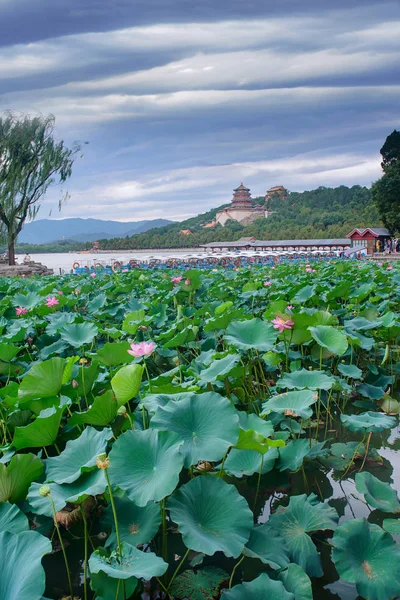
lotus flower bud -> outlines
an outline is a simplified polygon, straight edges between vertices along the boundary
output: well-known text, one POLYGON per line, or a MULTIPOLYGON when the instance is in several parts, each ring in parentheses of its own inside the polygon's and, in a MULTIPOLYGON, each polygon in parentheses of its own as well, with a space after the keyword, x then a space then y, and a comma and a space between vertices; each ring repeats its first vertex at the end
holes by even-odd
POLYGON ((125 417, 127 413, 127 410, 125 406, 123 405, 118 408, 117 413, 119 416, 123 416, 125 417))
POLYGON ((96 459, 96 464, 99 469, 103 469, 104 470, 108 468, 110 464, 110 461, 106 453, 102 453, 98 455, 96 459))
POLYGON ((71 383, 72 383, 72 386, 75 390, 79 385, 78 380, 77 382, 74 378, 71 383))
POLYGON ((39 495, 42 497, 46 497, 50 495, 51 491, 50 486, 48 485, 44 485, 40 487, 39 491, 39 495))

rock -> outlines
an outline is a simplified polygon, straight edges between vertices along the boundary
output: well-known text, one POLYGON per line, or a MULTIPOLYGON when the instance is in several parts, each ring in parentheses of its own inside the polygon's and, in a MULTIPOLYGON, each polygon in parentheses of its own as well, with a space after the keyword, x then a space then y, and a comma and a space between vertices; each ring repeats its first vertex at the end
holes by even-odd
POLYGON ((0 277, 13 277, 17 276, 24 277, 28 277, 36 275, 52 275, 54 274, 53 270, 38 262, 30 261, 31 262, 16 265, 12 266, 0 263, 0 277))

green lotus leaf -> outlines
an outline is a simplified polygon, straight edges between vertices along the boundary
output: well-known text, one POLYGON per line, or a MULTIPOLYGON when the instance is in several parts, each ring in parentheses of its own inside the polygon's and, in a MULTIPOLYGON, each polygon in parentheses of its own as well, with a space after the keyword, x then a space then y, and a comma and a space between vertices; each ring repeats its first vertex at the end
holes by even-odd
POLYGON ((285 373, 283 377, 277 381, 276 388, 299 389, 305 389, 316 390, 320 389, 327 390, 331 389, 335 382, 334 378, 321 371, 311 371, 304 369, 290 373, 285 373))
POLYGON ((236 366, 240 360, 240 354, 230 354, 220 359, 214 360, 210 366, 202 370, 199 375, 200 383, 203 385, 210 383, 214 384, 216 380, 226 377, 236 366))
POLYGON ((301 566, 308 575, 318 577, 322 576, 322 569, 319 555, 314 544, 308 534, 323 530, 335 530, 337 525, 338 517, 336 510, 327 504, 319 502, 316 494, 304 495, 291 496, 288 507, 280 507, 270 518, 271 527, 283 538, 286 543, 291 561, 301 566))
POLYGON ((386 532, 377 525, 368 523, 367 519, 355 519, 343 523, 335 532, 332 542, 333 548, 332 556, 337 571, 344 580, 356 584, 358 594, 367 600, 389 600, 400 595, 400 550, 389 533, 386 532))
POLYGON ((118 406, 121 406, 136 396, 140 389, 143 371, 144 370, 142 366, 138 364, 133 364, 121 367, 111 380, 111 385, 114 393, 117 399, 118 406))
POLYGON ((291 563, 287 567, 286 569, 280 572, 279 577, 287 591, 293 593, 296 600, 313 600, 313 596, 310 578, 299 565, 291 563))
POLYGON ((75 363, 79 360, 79 356, 71 356, 65 359, 66 363, 63 374, 62 383, 63 385, 68 384, 71 380, 74 367, 75 363))
MULTIPOLYGON (((115 504, 118 521, 119 532, 121 541, 125 541, 135 546, 142 544, 148 543, 153 539, 157 532, 161 523, 161 515, 159 505, 153 502, 149 502, 146 506, 140 507, 125 497, 121 498, 116 497, 115 504)), ((104 511, 103 523, 111 530, 111 534, 106 543, 106 546, 115 546, 117 542, 116 538, 114 522, 111 505, 104 511)))
POLYGON ((255 450, 240 450, 232 447, 225 461, 223 469, 229 474, 239 478, 243 477, 245 475, 250 476, 259 471, 262 465, 262 474, 270 472, 274 467, 278 452, 277 448, 271 448, 264 454, 260 456, 260 453, 255 450))
POLYGON ((269 421, 263 419, 252 413, 247 413, 243 411, 238 411, 239 419, 239 424, 241 428, 246 431, 253 430, 265 437, 271 436, 274 432, 273 424, 269 421))
POLYGON ((90 314, 95 313, 96 313, 102 308, 103 308, 107 301, 107 296, 103 293, 99 293, 101 294, 98 294, 91 300, 87 303, 87 309, 90 314))
POLYGON ((211 556, 218 551, 224 552, 226 556, 238 557, 248 540, 253 523, 253 515, 245 499, 240 495, 235 486, 228 484, 221 479, 217 478, 199 476, 181 487, 168 499, 167 504, 173 522, 177 523, 185 544, 188 548, 211 556))
POLYGON ((112 578, 107 575, 102 571, 97 572, 99 573, 90 573, 90 584, 91 588, 96 594, 96 600, 123 600, 125 595, 126 598, 130 598, 135 591, 140 581, 135 576, 124 580, 125 588, 121 585, 118 579, 112 578))
POLYGON ((53 336, 59 332, 64 326, 70 323, 73 323, 76 317, 76 314, 64 312, 56 312, 58 313, 51 314, 46 317, 49 322, 46 328, 46 332, 49 336, 53 336))
MULTIPOLYGON (((103 494, 107 486, 104 470, 98 469, 83 473, 77 480, 70 484, 65 484, 61 485, 51 482, 45 483, 50 487, 50 491, 55 507, 56 511, 60 511, 67 503, 80 504, 89 496, 94 496, 103 494)), ((29 489, 28 500, 30 505, 34 513, 51 517, 53 516, 51 503, 48 497, 44 497, 40 495, 39 490, 45 484, 33 482, 29 489)))
POLYGON ((43 362, 33 365, 29 371, 24 377, 21 382, 18 393, 19 399, 23 402, 36 398, 45 398, 55 396, 59 393, 62 385, 65 362, 64 358, 55 357, 43 362))
POLYGON ((111 429, 105 429, 98 431, 92 427, 87 427, 77 439, 67 442, 65 449, 59 456, 51 457, 46 460, 46 472, 47 480, 60 484, 65 483, 71 483, 77 480, 83 472, 96 468, 96 459, 99 454, 105 452, 108 442, 113 436, 111 429))
POLYGON ((269 578, 267 574, 263 573, 250 582, 246 582, 235 586, 224 594, 224 600, 251 600, 295 600, 295 595, 287 591, 281 581, 275 581, 269 578))
POLYGON ((8 466, 0 463, 0 501, 5 501, 13 503, 19 502, 26 497, 30 484, 36 479, 40 478, 43 472, 44 468, 43 462, 37 456, 30 454, 18 454, 12 457, 8 466))
POLYGON ((301 289, 292 299, 293 302, 302 304, 306 302, 313 297, 314 297, 316 290, 316 286, 314 285, 306 285, 308 286, 303 286, 301 289))
POLYGON ((138 310, 135 310, 126 314, 122 326, 122 330, 126 332, 131 335, 135 335, 138 329, 140 324, 141 324, 145 317, 145 312, 142 308, 138 310))
POLYGON ((229 324, 233 321, 244 317, 243 311, 239 309, 234 309, 232 310, 228 310, 220 314, 215 311, 215 317, 208 320, 204 328, 206 332, 212 331, 220 329, 222 330, 227 328, 229 324))
POLYGON ((341 420, 345 427, 346 427, 352 431, 359 432, 364 432, 362 431, 377 433, 386 429, 389 429, 394 427, 396 423, 396 419, 381 413, 369 411, 356 415, 347 415, 342 413, 340 416, 341 420))
POLYGON ((12 299, 13 306, 20 307, 18 306, 25 308, 29 310, 36 307, 43 302, 43 298, 35 292, 28 292, 27 294, 19 293, 15 294, 12 299))
POLYGON ((127 352, 130 348, 130 344, 126 341, 120 342, 106 343, 101 349, 97 350, 96 356, 102 364, 104 364, 109 367, 117 366, 129 363, 135 358, 127 352))
POLYGON ((304 458, 308 455, 311 448, 309 439, 296 439, 288 442, 288 444, 283 448, 279 450, 279 469, 282 471, 287 469, 293 472, 297 471, 303 463, 304 458))
POLYGON ((175 432, 184 442, 181 450, 184 456, 184 465, 187 469, 201 460, 210 461, 218 461, 222 459, 229 447, 235 444, 239 435, 239 418, 237 412, 229 400, 215 393, 210 392, 198 395, 193 394, 179 402, 170 402, 163 407, 159 407, 155 415, 151 420, 151 428, 175 432))
POLYGON ((79 412, 74 412, 71 418, 69 419, 68 424, 71 427, 77 424, 86 424, 94 426, 103 427, 109 425, 117 415, 118 405, 113 393, 111 390, 107 390, 103 395, 95 397, 92 405, 87 411, 79 412))
POLYGON ((226 572, 219 568, 213 567, 209 567, 198 570, 196 573, 192 570, 186 570, 176 578, 171 587, 171 594, 178 599, 197 600, 209 600, 217 596, 220 587, 223 582, 229 580, 229 576, 226 572))
POLYGON ((359 301, 367 297, 371 292, 374 289, 375 285, 374 283, 366 283, 359 286, 350 293, 349 297, 355 299, 359 301))
POLYGON ((288 548, 284 538, 272 527, 270 522, 266 522, 261 525, 254 525, 251 531, 249 540, 246 545, 243 553, 250 558, 256 558, 260 560, 265 564, 269 565, 273 569, 278 569, 286 567, 290 562, 288 548))
POLYGON ((53 407, 41 411, 33 422, 23 427, 16 427, 13 438, 12 445, 15 449, 33 448, 51 446, 57 438, 61 420, 66 406, 57 408, 53 407))
POLYGON ((396 491, 391 488, 389 483, 386 483, 381 481, 368 472, 356 473, 355 480, 357 491, 363 494, 367 503, 374 508, 390 513, 396 513, 400 512, 400 503, 396 491))
POLYGON ((29 530, 29 523, 27 518, 23 512, 14 504, 10 504, 7 502, 0 502, 0 533, 5 531, 17 534, 29 530))
POLYGON ((20 348, 14 344, 10 343, 0 343, 0 360, 6 362, 11 362, 17 355, 20 350, 20 348))
POLYGON ((308 328, 313 338, 318 344, 320 347, 325 348, 331 353, 339 356, 345 353, 348 347, 348 343, 346 334, 332 326, 320 325, 316 327, 310 327, 308 328))
POLYGON ((180 392, 182 393, 170 394, 163 393, 155 394, 148 394, 144 396, 138 406, 139 409, 146 408, 147 412, 151 415, 155 414, 159 406, 163 407, 164 406, 171 401, 178 402, 186 398, 190 398, 193 392, 180 392))
POLYGON ((339 372, 345 377, 348 377, 354 379, 362 379, 362 371, 355 365, 345 364, 339 363, 338 367, 337 367, 339 372))
POLYGON ((96 325, 86 320, 84 323, 69 323, 63 326, 60 331, 61 340, 66 342, 75 348, 82 348, 86 344, 91 344, 94 338, 98 333, 98 329, 96 325))
POLYGON ((245 431, 241 429, 239 433, 239 437, 234 449, 243 450, 248 450, 255 451, 261 454, 265 454, 272 448, 283 447, 286 443, 280 439, 274 440, 267 438, 253 430, 249 430, 245 431))
POLYGON ((52 551, 51 542, 46 538, 35 531, 26 531, 17 534, 6 532, 0 533, 0 547, 4 550, 0 554, 0 598, 7 600, 41 600, 45 587, 45 573, 41 563, 42 557, 52 551))
POLYGON ((310 408, 318 399, 318 394, 311 390, 303 390, 301 391, 293 391, 284 393, 274 396, 262 405, 262 410, 261 415, 267 415, 272 412, 276 412, 281 414, 291 410, 294 416, 298 416, 304 419, 310 418, 312 415, 312 409, 310 408))
POLYGON ((245 321, 239 321, 231 322, 226 331, 224 338, 226 342, 242 350, 247 350, 254 349, 265 352, 273 349, 277 338, 277 332, 271 324, 258 318, 245 321))
POLYGON ((126 491, 129 498, 139 506, 143 507, 150 501, 158 501, 171 494, 177 485, 183 465, 183 456, 180 451, 183 442, 176 433, 149 429, 144 431, 132 430, 126 432, 119 437, 114 444, 109 456, 110 460, 109 475, 112 484, 126 491))
POLYGON ((398 519, 384 519, 382 524, 383 528, 386 531, 391 534, 396 535, 400 535, 400 520, 398 519))
POLYGON ((89 566, 90 572, 95 574, 102 572, 112 578, 125 580, 132 577, 149 579, 161 576, 166 572, 168 565, 162 559, 152 552, 144 552, 138 549, 126 542, 122 542, 121 547, 122 559, 115 551, 110 553, 102 548, 99 548, 93 552, 89 559, 89 566))

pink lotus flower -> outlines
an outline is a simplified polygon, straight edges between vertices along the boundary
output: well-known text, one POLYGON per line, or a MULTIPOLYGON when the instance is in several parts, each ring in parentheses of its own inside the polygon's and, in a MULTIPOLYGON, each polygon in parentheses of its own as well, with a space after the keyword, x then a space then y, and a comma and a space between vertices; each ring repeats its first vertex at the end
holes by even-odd
POLYGON ((383 263, 381 262, 379 262, 377 263, 379 267, 382 267, 383 265, 383 263))
POLYGON ((129 354, 135 357, 144 357, 142 356, 148 357, 154 352, 156 345, 154 342, 142 342, 138 344, 131 344, 131 349, 127 351, 129 354))
POLYGON ((190 279, 186 279, 185 281, 185 285, 189 286, 191 283, 190 279))
POLYGON ((59 302, 56 298, 55 296, 51 297, 50 296, 46 298, 46 306, 49 307, 55 306, 59 304, 59 302))
POLYGON ((89 275, 93 278, 96 277, 96 273, 94 272, 93 272, 89 275))
POLYGON ((290 310, 294 308, 292 305, 287 305, 286 309, 287 307, 287 310, 290 310))
POLYGON ((272 284, 272 282, 270 281, 264 281, 264 286, 271 286, 272 284))
POLYGON ((22 307, 17 307, 16 310, 16 315, 18 316, 27 314, 28 310, 26 308, 22 307))
POLYGON ((279 333, 281 333, 285 330, 291 330, 294 323, 290 318, 286 320, 281 317, 278 316, 270 322, 274 323, 273 324, 274 328, 279 330, 279 333))
POLYGON ((389 265, 387 268, 388 271, 393 270, 393 266, 389 265))
POLYGON ((171 278, 171 282, 176 283, 180 283, 182 281, 183 277, 181 276, 176 276, 178 277, 173 277, 171 278))

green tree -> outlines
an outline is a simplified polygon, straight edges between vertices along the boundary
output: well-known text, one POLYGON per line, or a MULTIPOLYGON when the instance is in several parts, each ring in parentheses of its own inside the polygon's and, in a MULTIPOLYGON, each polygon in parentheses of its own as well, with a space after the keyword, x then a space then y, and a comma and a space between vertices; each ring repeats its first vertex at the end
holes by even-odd
POLYGON ((380 150, 382 157, 382 161, 381 165, 383 170, 387 173, 387 169, 397 164, 400 164, 400 131, 394 130, 386 139, 384 144, 380 150))
POLYGON ((382 156, 382 162, 381 164, 384 174, 371 188, 371 193, 372 199, 378 209, 383 223, 389 230, 392 235, 400 231, 400 132, 394 130, 386 139, 380 151, 382 156))
POLYGON ((373 185, 371 190, 372 198, 378 209, 383 222, 392 235, 400 231, 400 163, 387 168, 387 172, 373 185))
MULTIPOLYGON (((28 219, 33 220, 36 216, 44 195, 50 186, 56 183, 64 183, 71 175, 72 167, 77 154, 80 150, 80 145, 76 142, 71 149, 66 148, 63 141, 55 142, 54 135, 55 119, 53 115, 31 117, 27 115, 16 115, 12 113, 5 113, 0 119, 0 218, 7 237, 8 252, 10 265, 15 265, 15 243, 24 223, 28 219)), ((62 195, 59 202, 59 208, 66 196, 62 195)))

